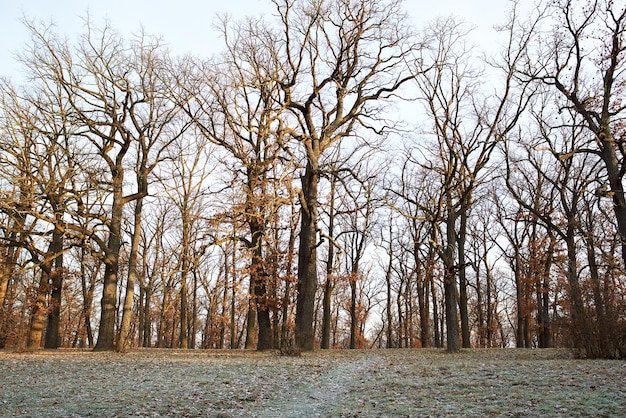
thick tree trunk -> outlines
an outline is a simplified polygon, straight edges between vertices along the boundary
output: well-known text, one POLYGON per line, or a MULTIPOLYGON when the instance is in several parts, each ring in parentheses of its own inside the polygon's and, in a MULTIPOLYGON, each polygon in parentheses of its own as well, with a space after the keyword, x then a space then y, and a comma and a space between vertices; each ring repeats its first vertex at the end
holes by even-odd
POLYGON ((249 222, 252 239, 253 254, 251 261, 251 284, 253 289, 251 302, 255 305, 253 308, 256 313, 256 320, 258 327, 258 337, 255 342, 256 347, 258 351, 268 350, 273 348, 273 339, 270 310, 267 301, 268 294, 267 289, 268 276, 266 270, 265 262, 263 256, 263 225, 253 222, 249 222))
POLYGON ((101 303, 101 312, 98 339, 94 350, 101 351, 110 350, 114 350, 115 346, 115 333, 117 302, 117 292, 118 276, 119 256, 121 245, 121 226, 122 222, 124 201, 122 192, 123 182, 123 169, 119 168, 116 170, 111 170, 117 173, 112 180, 113 198, 111 209, 111 216, 109 230, 109 234, 104 262, 105 266, 105 271, 103 279, 103 289, 101 303))
POLYGON ((304 351, 313 351, 315 339, 314 332, 314 311, 317 286, 317 221, 319 172, 317 166, 317 159, 313 161, 310 155, 302 180, 302 193, 301 200, 302 210, 299 251, 298 278, 298 289, 296 309, 296 345, 304 351))
POLYGON ((450 352, 455 352, 460 350, 461 346, 459 330, 458 293, 456 281, 455 250, 457 243, 455 227, 455 218, 452 213, 448 213, 449 217, 446 224, 446 247, 443 254, 444 268, 444 299, 446 312, 445 313, 447 350, 450 352))
POLYGON ((49 349, 55 349, 61 347, 60 328, 60 323, 62 296, 62 292, 64 275, 64 271, 61 260, 60 264, 55 264, 55 268, 50 277, 50 303, 48 316, 48 320, 45 337, 44 348, 49 349))
POLYGON ((55 349, 61 347, 60 328, 60 323, 62 296, 63 281, 65 276, 63 250, 64 240, 64 234, 61 226, 63 225, 64 207, 61 197, 56 195, 51 197, 51 204, 55 211, 55 227, 52 234, 52 239, 50 245, 49 252, 54 258, 54 269, 51 273, 50 278, 50 294, 48 318, 48 322, 45 336, 44 347, 47 349, 55 349))
POLYGON ((135 289, 135 284, 137 280, 138 258, 140 239, 141 241, 141 226, 142 216, 143 198, 139 198, 136 202, 134 214, 134 230, 131 242, 131 246, 129 259, 127 283, 123 308, 122 318, 118 340, 117 351, 124 352, 130 345, 130 334, 132 314, 135 289))
POLYGON ((621 169, 615 149, 615 138, 611 135, 608 127, 600 132, 598 136, 601 144, 601 156, 606 168, 613 202, 613 207, 616 218, 619 233, 621 242, 621 253, 624 266, 626 266, 626 199, 623 186, 623 170, 621 169))
POLYGON ((31 322, 27 344, 29 348, 40 348, 42 340, 46 312, 48 309, 48 322, 45 336, 44 347, 48 349, 57 349, 60 345, 59 329, 60 321, 61 291, 63 283, 63 257, 62 253, 63 245, 63 233, 56 225, 47 252, 41 266, 41 277, 37 293, 37 297, 32 310, 31 322))
POLYGON ((27 342, 27 347, 30 349, 40 349, 42 340, 45 318, 45 312, 47 304, 47 296, 49 292, 49 287, 50 269, 48 265, 48 268, 42 268, 40 280, 37 290, 35 300, 32 304, 32 311, 28 337, 27 342))
POLYGON ((542 274, 537 283, 537 299, 538 333, 538 344, 540 348, 549 348, 552 346, 551 329, 549 310, 550 303, 549 298, 549 283, 556 240, 550 235, 550 242, 545 257, 545 262, 542 274))

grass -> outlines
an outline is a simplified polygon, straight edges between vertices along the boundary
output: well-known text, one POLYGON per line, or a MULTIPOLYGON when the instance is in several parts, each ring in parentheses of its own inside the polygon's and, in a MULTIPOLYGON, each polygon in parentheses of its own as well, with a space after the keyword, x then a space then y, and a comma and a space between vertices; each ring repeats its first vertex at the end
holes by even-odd
POLYGON ((318 351, 297 357, 284 357, 276 354, 239 351, 192 351, 143 349, 124 354, 66 350, 19 353, 0 352, 0 416, 47 417, 179 416, 236 417, 329 417, 522 416, 526 417, 565 416, 626 416, 626 363, 622 361, 582 360, 572 358, 566 350, 467 350, 454 354, 432 349, 418 350, 318 351))

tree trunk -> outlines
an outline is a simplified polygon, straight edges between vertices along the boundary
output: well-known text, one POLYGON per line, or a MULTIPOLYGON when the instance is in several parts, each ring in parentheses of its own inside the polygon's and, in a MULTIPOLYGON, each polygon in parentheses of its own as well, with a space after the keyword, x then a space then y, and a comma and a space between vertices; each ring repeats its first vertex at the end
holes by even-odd
POLYGON ((234 239, 231 245, 233 245, 231 257, 232 281, 231 295, 230 318, 230 350, 235 349, 237 345, 236 330, 236 295, 237 291, 236 280, 237 282, 236 273, 236 245, 234 239))
POLYGON ((621 241, 621 253, 624 266, 626 266, 626 200, 624 192, 622 180, 623 176, 614 147, 615 141, 612 135, 605 133, 601 133, 598 136, 601 141, 602 147, 602 151, 601 156, 605 164, 609 181, 610 188, 612 193, 613 207, 616 218, 619 233, 621 241))
POLYGON ((103 289, 101 303, 101 313, 98 339, 94 350, 100 351, 109 350, 114 350, 115 346, 115 333, 117 302, 117 290, 118 276, 119 256, 121 245, 121 226, 122 222, 124 201, 122 192, 123 182, 123 168, 120 167, 116 170, 111 170, 117 173, 112 179, 113 197, 111 208, 111 215, 108 240, 104 258, 105 270, 103 281, 103 289))
POLYGON ((317 165, 317 159, 310 156, 302 179, 302 189, 301 202, 302 208, 299 252, 298 257, 298 289, 296 309, 296 343, 299 348, 305 351, 313 351, 315 338, 313 329, 315 300, 317 285, 317 220, 319 173, 317 165))
POLYGON ((357 331, 358 327, 357 308, 357 279, 358 277, 356 273, 352 273, 349 278, 350 290, 350 349, 354 349, 357 348, 357 331))
POLYGON ((141 239, 141 230, 143 198, 138 198, 135 205, 134 218, 134 229, 131 241, 131 245, 129 257, 127 284, 123 308, 122 319, 118 338, 117 351, 121 352, 125 352, 130 345, 130 332, 135 289, 135 284, 137 279, 138 259, 139 247, 141 239))
POLYGON ((330 349, 330 343, 332 308, 331 304, 333 288, 334 258, 334 244, 333 240, 334 236, 335 206, 336 179, 333 175, 333 182, 331 180, 329 201, 330 201, 329 209, 328 244, 328 251, 326 263, 326 281, 324 285, 322 323, 322 336, 320 345, 321 349, 330 349))
POLYGON ((397 337, 398 341, 398 348, 403 348, 403 343, 404 337, 406 334, 404 323, 404 316, 402 306, 403 292, 404 294, 403 288, 404 278, 400 276, 400 280, 399 284, 396 299, 396 304, 398 319, 398 327, 397 325, 398 333, 397 337))
POLYGON ((596 248, 592 231, 588 231, 585 241, 587 257, 590 273, 596 317, 596 324, 600 348, 603 353, 602 358, 610 357, 612 349, 608 332, 610 326, 607 322, 607 318, 605 306, 605 301, 602 295, 600 274, 596 258, 596 248))
POLYGON ((570 301, 571 305, 570 312, 572 323, 571 327, 573 340, 573 347, 585 349, 587 355, 596 355, 593 336, 585 314, 581 291, 578 277, 577 264, 577 252, 574 219, 568 219, 568 223, 566 233, 566 243, 568 260, 567 261, 568 280, 570 289, 570 301))
POLYGON ((459 351, 461 347, 460 342, 458 308, 458 292, 456 282, 455 253, 455 248, 457 244, 457 240, 455 228, 455 217, 451 210, 446 221, 446 246, 443 252, 444 272, 444 291, 445 313, 447 350, 450 352, 455 352, 459 351))
MULTIPOLYGON (((387 268, 385 273, 386 293, 387 296, 386 301, 386 318, 387 322, 386 331, 386 348, 393 348, 393 325, 392 302, 391 298, 392 296, 391 282, 392 264, 392 257, 390 254, 389 264, 387 268)), ((390 237, 390 248, 391 246, 391 239, 390 237)))
POLYGON ((467 208, 461 208, 459 232, 457 237, 458 247, 458 266, 459 288, 459 308, 461 324, 461 332, 462 348, 471 348, 470 332, 468 307, 467 284, 465 260, 465 248, 467 229, 467 208))
POLYGON ((63 217, 65 213, 64 205, 60 196, 54 195, 50 200, 55 213, 55 225, 52 236, 49 252, 54 258, 54 269, 50 276, 50 294, 48 318, 48 322, 45 336, 44 347, 47 349, 55 349, 61 347, 60 328, 60 319, 61 311, 63 282, 65 274, 63 253, 64 237, 63 228, 60 226, 64 225, 63 217))
POLYGON ((441 329, 439 325, 439 306, 437 298, 437 293, 435 288, 434 273, 430 279, 429 285, 432 298, 433 310, 434 339, 435 347, 440 348, 443 346, 442 342, 441 329))
POLYGON ((249 222, 252 238, 253 255, 251 261, 251 284, 253 288, 251 304, 253 302, 256 315, 256 320, 258 323, 258 338, 255 345, 258 351, 268 350, 273 348, 273 344, 270 309, 267 302, 267 285, 268 277, 265 264, 263 257, 263 244, 263 226, 254 222, 249 222))
POLYGON ((295 251, 296 237, 296 230, 298 222, 293 203, 292 201, 292 216, 290 218, 290 232, 287 249, 287 260, 286 267, 287 278, 285 284, 285 291, 282 306, 282 322, 280 347, 284 347, 289 337, 290 338, 289 334, 290 326, 289 311, 291 300, 291 280, 293 265, 295 251))
POLYGON ((85 264, 85 249, 81 249, 81 291, 83 299, 82 314, 84 322, 84 327, 87 338, 88 347, 93 349, 94 343, 93 332, 91 326, 91 315, 92 305, 95 288, 93 284, 94 280, 90 280, 89 287, 87 284, 87 279, 88 273, 85 264))
POLYGON ((27 347, 30 349, 37 349, 41 348, 45 316, 45 312, 47 303, 47 296, 49 292, 50 270, 49 268, 42 268, 41 271, 40 282, 37 289, 36 298, 33 304, 32 309, 31 320, 27 342, 27 347))
POLYGON ((187 317, 188 304, 187 299, 187 277, 185 272, 186 264, 184 261, 182 270, 183 272, 181 276, 180 301, 180 325, 179 344, 179 348, 184 349, 188 349, 187 317))
POLYGON ((537 284, 537 311, 539 331, 538 332, 538 343, 540 348, 549 348, 552 346, 551 337, 551 329, 549 309, 550 302, 549 299, 549 283, 551 272, 553 256, 556 242, 550 233, 550 242, 545 257, 545 262, 542 275, 537 284))

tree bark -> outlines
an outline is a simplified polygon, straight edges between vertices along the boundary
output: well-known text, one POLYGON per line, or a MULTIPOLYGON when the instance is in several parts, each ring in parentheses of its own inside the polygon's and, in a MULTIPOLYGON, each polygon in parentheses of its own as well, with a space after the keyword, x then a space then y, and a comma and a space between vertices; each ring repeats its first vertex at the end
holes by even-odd
POLYGON ((306 351, 313 351, 315 339, 313 326, 314 318, 315 297, 317 288, 317 255, 318 195, 319 176, 318 161, 318 153, 309 153, 305 172, 301 179, 302 185, 301 203, 302 207, 299 251, 298 258, 298 289, 296 309, 296 343, 299 348, 306 351))
MULTIPOLYGON (((111 208, 111 214, 108 239, 104 258, 105 270, 103 281, 103 289, 101 303, 101 309, 99 333, 97 342, 94 350, 98 351, 115 350, 115 333, 117 302, 117 293, 118 275, 119 257, 121 246, 121 227, 123 215, 123 208, 124 204, 123 191, 124 169, 120 166, 111 170, 113 175, 112 181, 113 197, 111 208)), ((120 161, 123 157, 118 155, 120 161)))
POLYGON ((459 231, 457 239, 458 245, 458 266, 459 288, 459 308, 461 324, 461 332, 462 348, 471 348, 470 332, 468 306, 467 283, 465 253, 465 247, 467 231, 467 212, 469 209, 463 204, 460 210, 460 222, 459 231))
POLYGON ((455 226, 455 216, 449 212, 446 224, 446 246, 443 252, 444 270, 444 291, 445 313, 446 331, 447 351, 452 352, 456 352, 460 350, 461 346, 459 330, 458 297, 458 291, 456 281, 455 248, 457 244, 457 240, 455 226))
POLYGON ((122 318, 116 350, 119 352, 125 352, 130 345, 130 332, 133 306, 135 291, 135 284, 137 280, 138 260, 139 246, 141 239, 143 198, 138 198, 135 205, 134 216, 134 229, 131 241, 131 247, 129 257, 128 272, 127 283, 123 308, 122 318))

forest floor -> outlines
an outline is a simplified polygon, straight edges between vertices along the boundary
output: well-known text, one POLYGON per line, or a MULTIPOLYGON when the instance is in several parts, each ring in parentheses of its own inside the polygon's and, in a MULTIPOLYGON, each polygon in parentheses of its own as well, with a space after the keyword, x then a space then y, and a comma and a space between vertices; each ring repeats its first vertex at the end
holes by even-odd
POLYGON ((509 416, 539 417, 554 416, 626 416, 626 361, 577 360, 564 350, 473 349, 451 354, 436 349, 351 351, 345 350, 317 351, 297 357, 284 357, 277 354, 240 351, 192 351, 144 349, 124 354, 64 350, 23 353, 0 352, 0 417, 111 417, 115 416, 262 417, 352 417, 509 416))

